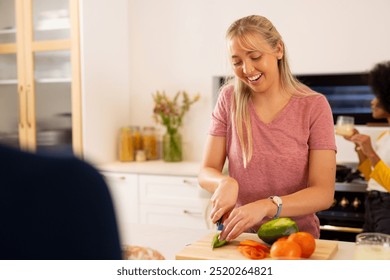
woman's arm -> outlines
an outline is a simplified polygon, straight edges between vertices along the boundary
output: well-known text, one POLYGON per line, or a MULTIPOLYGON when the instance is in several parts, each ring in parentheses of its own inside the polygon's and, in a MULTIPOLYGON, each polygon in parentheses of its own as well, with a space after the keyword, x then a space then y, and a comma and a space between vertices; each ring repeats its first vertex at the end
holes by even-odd
MULTIPOLYGON (((359 156, 360 163, 358 169, 362 172, 364 176, 367 181, 372 177, 372 169, 376 167, 381 160, 381 159, 377 154, 374 149, 371 143, 371 136, 357 133, 348 139, 356 144, 356 150, 359 156), (363 157, 364 161, 361 160, 363 157)), ((379 183, 382 185, 386 188, 386 185, 379 183)), ((386 170, 385 168, 380 170, 386 170)), ((378 175, 378 172, 375 174, 378 175)))
POLYGON ((366 181, 368 181, 370 177, 371 169, 371 164, 370 160, 369 160, 359 144, 352 140, 354 136, 356 140, 356 136, 360 134, 358 130, 354 129, 353 134, 350 136, 344 136, 344 140, 345 139, 354 143, 355 145, 355 150, 358 156, 359 162, 358 170, 364 175, 366 181))
MULTIPOLYGON (((334 197, 334 193, 336 166, 336 158, 335 151, 331 150, 310 150, 309 163, 308 186, 300 191, 281 197, 283 204, 282 210, 279 216, 290 217, 304 215, 317 212, 328 208, 332 205, 334 197)), ((234 209, 224 223, 225 227, 221 234, 220 239, 232 240, 236 238, 243 232, 261 221, 265 217, 272 217, 276 214, 277 207, 272 203, 270 199, 263 199, 242 206, 234 209)), ((280 176, 284 175, 281 172, 280 176)))
POLYGON ((200 172, 198 178, 199 183, 201 187, 213 194, 211 198, 212 207, 213 207, 210 213, 210 218, 214 223, 220 219, 224 214, 229 212, 235 206, 238 195, 238 184, 236 180, 229 176, 222 173, 222 171, 226 158, 226 137, 210 136, 207 139, 206 145, 200 172))
POLYGON ((221 180, 226 179, 227 176, 222 174, 222 170, 226 159, 226 142, 225 137, 221 137, 213 136, 209 135, 206 142, 203 158, 201 165, 201 169, 198 176, 198 180, 201 187, 205 189, 211 193, 214 193, 219 184, 221 180))
POLYGON ((290 195, 282 197, 283 201, 283 208, 281 214, 284 216, 295 216, 313 213, 329 208, 332 204, 334 199, 335 177, 336 171, 336 158, 335 151, 331 150, 311 150, 309 157, 309 166, 308 187, 290 195))
POLYGON ((371 178, 372 178, 385 188, 390 192, 390 167, 388 167, 381 159, 375 166, 371 174, 371 178))

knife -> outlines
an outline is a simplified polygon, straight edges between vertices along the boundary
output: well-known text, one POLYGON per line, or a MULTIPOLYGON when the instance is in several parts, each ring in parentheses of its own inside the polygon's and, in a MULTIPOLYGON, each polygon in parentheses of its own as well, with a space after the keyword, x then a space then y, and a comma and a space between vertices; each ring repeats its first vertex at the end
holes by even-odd
POLYGON ((217 227, 217 231, 222 231, 224 226, 223 225, 222 220, 222 216, 216 223, 217 227))

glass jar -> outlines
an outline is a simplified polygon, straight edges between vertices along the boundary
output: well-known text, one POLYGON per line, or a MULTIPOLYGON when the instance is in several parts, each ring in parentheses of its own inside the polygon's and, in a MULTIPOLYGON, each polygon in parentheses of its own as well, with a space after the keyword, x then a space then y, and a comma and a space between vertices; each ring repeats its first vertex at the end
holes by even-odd
POLYGON ((141 150, 142 148, 142 142, 140 128, 139 126, 132 126, 131 129, 131 131, 133 139, 134 151, 141 150))
POLYGON ((145 152, 147 161, 148 160, 153 160, 158 159, 158 147, 157 138, 154 127, 145 127, 143 128, 142 137, 143 141, 142 142, 143 149, 145 152))
POLYGON ((147 160, 145 151, 143 150, 137 150, 136 153, 136 161, 138 162, 142 162, 147 160))
POLYGON ((134 161, 134 151, 133 140, 131 130, 129 127, 122 127, 120 131, 119 148, 119 160, 123 162, 130 161, 134 161))

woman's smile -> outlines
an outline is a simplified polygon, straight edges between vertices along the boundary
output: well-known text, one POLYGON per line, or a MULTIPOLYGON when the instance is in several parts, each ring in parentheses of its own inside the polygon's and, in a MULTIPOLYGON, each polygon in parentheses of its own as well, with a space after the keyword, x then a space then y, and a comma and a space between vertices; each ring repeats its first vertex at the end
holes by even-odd
POLYGON ((247 77, 247 79, 250 83, 254 83, 258 81, 262 76, 262 73, 260 73, 258 74, 253 76, 247 77))

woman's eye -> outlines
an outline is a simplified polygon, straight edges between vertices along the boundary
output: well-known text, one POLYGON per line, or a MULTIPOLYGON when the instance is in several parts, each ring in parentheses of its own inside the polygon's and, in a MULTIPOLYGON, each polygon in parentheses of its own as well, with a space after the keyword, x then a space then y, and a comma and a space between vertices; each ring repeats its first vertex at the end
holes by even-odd
POLYGON ((257 56, 250 58, 255 61, 259 60, 261 57, 262 56, 257 56))
POLYGON ((237 62, 233 62, 233 66, 235 66, 236 67, 241 65, 243 63, 240 61, 235 61, 237 62))

